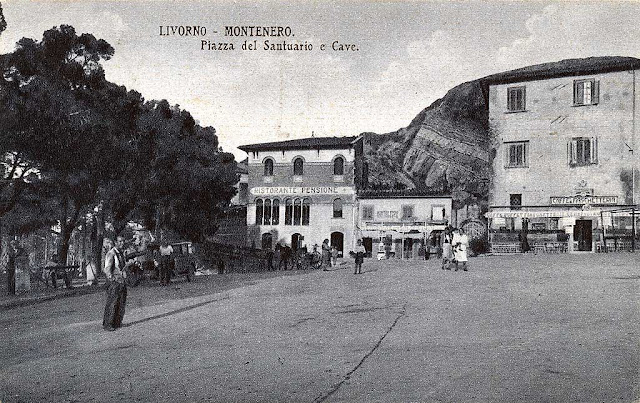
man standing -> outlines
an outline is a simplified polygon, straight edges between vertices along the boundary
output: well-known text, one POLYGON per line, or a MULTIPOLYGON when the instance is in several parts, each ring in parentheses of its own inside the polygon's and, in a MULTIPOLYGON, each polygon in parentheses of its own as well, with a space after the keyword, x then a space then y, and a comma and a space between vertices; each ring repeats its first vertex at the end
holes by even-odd
POLYGON ((124 243, 124 237, 118 236, 114 247, 108 251, 105 257, 105 263, 104 272, 107 278, 107 298, 104 315, 103 324, 103 328, 108 331, 113 331, 121 326, 125 311, 127 291, 125 280, 126 274, 125 269, 125 258, 123 253, 124 243))
POLYGON ((462 263, 462 267, 464 271, 467 271, 467 260, 468 262, 467 250, 469 241, 467 236, 462 228, 458 228, 454 233, 453 239, 454 251, 454 256, 456 261, 455 266, 455 271, 458 271, 458 267, 459 263, 462 263))
POLYGON ((362 243, 362 239, 358 239, 354 254, 355 260, 355 269, 354 274, 362 274, 362 265, 366 251, 362 243))
POLYGON ((160 257, 160 285, 169 285, 171 281, 171 267, 172 255, 174 251, 171 245, 165 240, 161 244, 159 249, 160 257))

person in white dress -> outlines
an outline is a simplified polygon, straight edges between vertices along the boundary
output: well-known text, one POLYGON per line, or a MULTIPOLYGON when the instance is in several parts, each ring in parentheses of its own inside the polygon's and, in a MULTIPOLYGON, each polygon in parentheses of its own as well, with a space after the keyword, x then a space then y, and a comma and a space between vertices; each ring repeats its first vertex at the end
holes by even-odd
POLYGON ((467 264, 468 260, 467 251, 469 244, 468 236, 467 236, 462 228, 458 228, 454 232, 453 238, 454 258, 456 262, 456 266, 455 271, 459 270, 459 265, 461 262, 463 271, 468 271, 467 264))

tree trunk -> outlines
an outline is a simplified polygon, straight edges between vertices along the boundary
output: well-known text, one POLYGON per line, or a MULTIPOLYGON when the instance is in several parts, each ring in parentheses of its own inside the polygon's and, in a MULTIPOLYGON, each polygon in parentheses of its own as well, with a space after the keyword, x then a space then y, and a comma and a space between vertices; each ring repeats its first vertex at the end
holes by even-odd
POLYGON ((61 265, 66 265, 69 250, 70 240, 71 236, 73 233, 74 226, 63 223, 61 227, 60 239, 58 247, 58 257, 57 262, 61 265))
POLYGON ((100 276, 102 272, 103 262, 102 263, 103 255, 103 248, 105 233, 105 223, 104 212, 101 205, 98 208, 98 212, 95 213, 93 217, 92 246, 93 246, 92 255, 92 260, 95 265, 97 273, 96 272, 96 277, 100 276))

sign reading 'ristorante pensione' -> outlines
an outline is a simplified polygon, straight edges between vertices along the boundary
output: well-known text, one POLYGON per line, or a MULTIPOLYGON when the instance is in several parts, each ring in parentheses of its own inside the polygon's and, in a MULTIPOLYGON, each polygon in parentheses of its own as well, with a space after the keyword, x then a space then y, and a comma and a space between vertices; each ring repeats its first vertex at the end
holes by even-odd
POLYGON ((316 186, 318 187, 255 187, 251 189, 251 194, 254 195, 337 195, 341 194, 342 195, 354 194, 354 189, 350 187, 316 186))
POLYGON ((616 205, 618 202, 618 196, 561 196, 559 197, 550 197, 550 205, 583 205, 587 204, 596 205, 616 205))

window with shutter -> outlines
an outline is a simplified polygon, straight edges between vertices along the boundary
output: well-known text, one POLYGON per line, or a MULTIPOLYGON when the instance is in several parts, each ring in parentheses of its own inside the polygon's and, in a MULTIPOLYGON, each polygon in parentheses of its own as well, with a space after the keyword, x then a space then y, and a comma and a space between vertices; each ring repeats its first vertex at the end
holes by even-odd
POLYGON ((594 105, 598 104, 599 100, 599 81, 592 79, 586 80, 575 80, 573 90, 574 88, 574 106, 590 105, 594 105))
POLYGON ((526 105, 526 88, 523 86, 519 87, 513 87, 507 89, 507 107, 508 111, 512 112, 525 111, 526 105))
POLYGON ((505 167, 509 168, 528 167, 528 141, 522 141, 518 142, 505 142, 506 158, 506 162, 505 167))
POLYGON ((584 166, 596 164, 598 163, 597 141, 597 137, 577 137, 571 139, 567 146, 569 165, 574 167, 577 166, 584 166))

